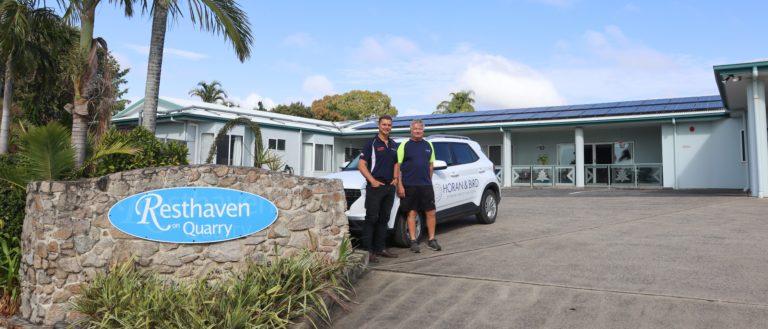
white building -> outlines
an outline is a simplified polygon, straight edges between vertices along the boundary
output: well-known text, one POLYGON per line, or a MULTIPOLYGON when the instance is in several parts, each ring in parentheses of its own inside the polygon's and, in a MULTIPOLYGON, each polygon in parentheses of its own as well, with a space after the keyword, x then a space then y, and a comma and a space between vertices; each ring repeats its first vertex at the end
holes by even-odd
MULTIPOLYGON (((478 141, 497 167, 504 186, 655 186, 669 188, 726 188, 750 190, 753 196, 764 197, 768 189, 768 132, 766 126, 765 81, 768 76, 768 61, 716 66, 714 72, 720 95, 579 105, 484 111, 469 113, 396 117, 393 123, 393 134, 407 136, 410 119, 423 119, 428 134, 436 133, 464 135, 478 141)), ((377 133, 375 119, 369 121, 336 123, 194 101, 161 97, 159 104, 157 123, 157 137, 186 143, 190 148, 189 163, 204 163, 216 133, 229 120, 244 116, 261 126, 264 147, 273 150, 299 175, 322 176, 335 171, 358 152, 360 147, 377 133)), ((218 147, 214 162, 248 166, 253 164, 254 136, 245 126, 239 126, 230 131, 227 143, 218 147)), ((119 126, 137 125, 143 102, 139 101, 114 117, 113 122, 119 126)))

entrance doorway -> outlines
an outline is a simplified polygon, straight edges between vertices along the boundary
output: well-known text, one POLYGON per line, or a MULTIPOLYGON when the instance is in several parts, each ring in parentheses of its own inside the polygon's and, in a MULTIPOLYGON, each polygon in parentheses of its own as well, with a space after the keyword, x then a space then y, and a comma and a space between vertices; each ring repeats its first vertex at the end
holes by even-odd
POLYGON ((585 175, 586 184, 609 184, 609 169, 608 165, 612 164, 613 160, 613 143, 598 143, 594 144, 584 144, 584 153, 585 175))

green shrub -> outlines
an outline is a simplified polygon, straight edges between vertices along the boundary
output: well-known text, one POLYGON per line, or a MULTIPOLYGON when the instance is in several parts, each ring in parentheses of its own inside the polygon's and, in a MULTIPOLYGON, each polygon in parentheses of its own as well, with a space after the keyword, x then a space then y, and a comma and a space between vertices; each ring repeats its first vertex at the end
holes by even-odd
POLYGON ((17 312, 19 305, 19 281, 18 276, 21 258, 21 250, 20 241, 18 237, 14 235, 10 235, 3 232, 0 236, 0 314, 7 315, 11 315, 17 312))
POLYGON ((170 166, 187 164, 187 156, 188 150, 185 144, 174 142, 164 143, 159 140, 150 132, 142 127, 138 127, 128 132, 123 132, 112 129, 105 134, 102 139, 102 144, 108 144, 116 142, 123 142, 128 145, 133 145, 142 149, 134 155, 117 154, 106 156, 97 163, 92 175, 99 176, 121 171, 150 167, 170 166))
MULTIPOLYGON (((0 207, 0 233, 6 233, 12 236, 20 237, 24 217, 24 213, 26 200, 26 193, 12 185, 0 177, 0 207)), ((7 156, 0 156, 0 172, 7 170, 7 168, 15 166, 15 163, 11 157, 7 156)))
POLYGON ((210 277, 189 283, 178 283, 147 272, 141 272, 130 262, 118 266, 106 275, 97 276, 94 280, 72 304, 74 310, 87 316, 78 325, 89 328, 285 328, 294 320, 313 315, 329 323, 330 317, 324 296, 342 302, 348 300, 347 293, 348 282, 342 271, 348 264, 349 242, 345 240, 339 261, 329 262, 310 252, 291 258, 276 259, 266 266, 251 264, 245 269, 221 278, 210 277))

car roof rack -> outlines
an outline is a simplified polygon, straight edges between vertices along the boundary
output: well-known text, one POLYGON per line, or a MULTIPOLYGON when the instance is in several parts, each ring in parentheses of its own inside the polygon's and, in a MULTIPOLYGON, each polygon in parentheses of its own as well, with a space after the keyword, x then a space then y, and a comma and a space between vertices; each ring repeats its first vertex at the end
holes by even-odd
POLYGON ((442 134, 434 134, 436 135, 431 135, 426 137, 426 139, 443 138, 449 138, 466 140, 470 140, 470 138, 465 136, 456 135, 442 134))

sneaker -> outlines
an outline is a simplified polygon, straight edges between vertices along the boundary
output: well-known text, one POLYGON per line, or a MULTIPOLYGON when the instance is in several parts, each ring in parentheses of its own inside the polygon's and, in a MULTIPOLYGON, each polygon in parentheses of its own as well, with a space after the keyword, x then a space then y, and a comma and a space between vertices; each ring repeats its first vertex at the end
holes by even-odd
POLYGON ((437 243, 436 239, 431 239, 433 240, 429 240, 427 244, 428 248, 433 249, 431 250, 439 251, 442 249, 440 245, 437 243))
POLYGON ((410 250, 415 253, 420 253, 420 248, 418 242, 415 240, 411 240, 410 245, 410 250))

